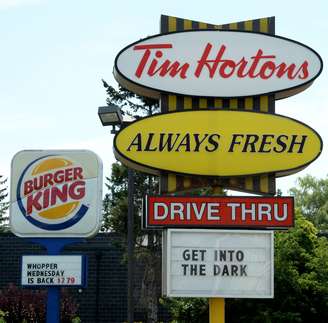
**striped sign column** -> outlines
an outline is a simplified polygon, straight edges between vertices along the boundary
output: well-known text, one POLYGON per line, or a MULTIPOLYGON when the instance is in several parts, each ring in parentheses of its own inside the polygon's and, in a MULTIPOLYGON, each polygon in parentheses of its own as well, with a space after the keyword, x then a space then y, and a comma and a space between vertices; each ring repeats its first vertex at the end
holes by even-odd
MULTIPOLYGON (((160 177, 160 187, 161 193, 172 193, 205 187, 212 187, 221 186, 226 188, 260 194, 275 194, 275 174, 267 174, 256 176, 250 176, 223 178, 217 178, 189 176, 182 176, 171 173, 167 173, 163 172, 160 177)), ((165 94, 161 94, 160 101, 161 113, 183 110, 214 109, 226 109, 237 110, 254 111, 275 114, 275 104, 274 95, 269 95, 241 98, 205 98, 165 94)), ((273 17, 264 18, 220 25, 215 25, 169 16, 162 15, 160 23, 160 32, 164 33, 177 31, 207 29, 235 30, 259 32, 274 34, 275 21, 273 17)))

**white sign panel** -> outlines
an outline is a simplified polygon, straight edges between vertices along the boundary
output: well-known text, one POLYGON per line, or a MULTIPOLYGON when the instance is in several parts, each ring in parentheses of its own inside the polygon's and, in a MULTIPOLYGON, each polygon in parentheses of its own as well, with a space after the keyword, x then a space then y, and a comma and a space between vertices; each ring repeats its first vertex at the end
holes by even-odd
POLYGON ((31 256, 22 256, 22 271, 21 282, 23 286, 80 286, 85 284, 85 266, 83 266, 82 255, 63 255, 53 256, 45 255, 35 256, 29 255, 31 256))
POLYGON ((160 92, 166 92, 192 96, 221 97, 242 97, 276 93, 276 98, 283 98, 297 93, 305 89, 322 71, 322 60, 316 52, 307 46, 286 38, 261 33, 237 31, 209 30, 192 30, 152 36, 129 45, 118 54, 115 61, 114 76, 121 85, 139 94, 152 97, 158 98, 160 92))
POLYGON ((84 150, 26 150, 16 154, 12 160, 11 185, 10 225, 13 233, 21 237, 89 237, 95 235, 99 230, 101 224, 102 190, 102 162, 93 152, 84 150))
POLYGON ((163 248, 163 293, 170 297, 213 297, 236 298, 273 298, 273 231, 206 230, 202 229, 168 229, 164 235, 163 248))

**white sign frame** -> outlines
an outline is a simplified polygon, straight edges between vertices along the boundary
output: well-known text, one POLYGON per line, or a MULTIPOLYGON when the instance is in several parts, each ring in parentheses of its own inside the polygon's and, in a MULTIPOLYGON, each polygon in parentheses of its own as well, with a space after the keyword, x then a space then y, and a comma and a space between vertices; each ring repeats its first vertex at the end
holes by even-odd
MULTIPOLYGON (((227 298, 274 298, 274 236, 273 231, 253 230, 220 230, 198 229, 168 229, 163 231, 162 275, 162 294, 169 297, 199 297, 214 298, 218 297, 227 298), (268 285, 267 290, 261 293, 255 292, 248 292, 242 291, 238 293, 229 291, 221 291, 213 289, 199 292, 201 291, 194 289, 192 290, 194 277, 189 278, 188 285, 189 291, 185 290, 181 291, 172 288, 172 284, 176 282, 172 278, 172 235, 180 236, 180 242, 182 241, 181 234, 189 234, 193 236, 190 240, 194 243, 196 248, 206 248, 200 244, 195 235, 216 235, 222 239, 227 239, 227 236, 234 235, 236 240, 238 237, 243 237, 242 239, 258 236, 264 237, 269 245, 270 255, 266 255, 267 261, 266 265, 269 269, 266 268, 265 276, 263 282, 268 285)), ((213 286, 218 285, 216 284, 214 277, 208 285, 213 286)), ((187 241, 185 245, 178 245, 182 248, 188 248, 187 241)), ((207 244, 210 237, 202 238, 207 244)), ((229 289, 233 285, 229 283, 229 289)), ((187 235, 182 238, 186 239, 187 235)), ((176 278, 180 280, 181 282, 181 278, 176 278)))
MULTIPOLYGON (((196 30, 179 31, 154 35, 137 41, 123 48, 116 56, 114 67, 114 77, 121 85, 140 95, 155 98, 159 98, 160 93, 168 93, 188 96, 229 98, 234 97, 244 97, 275 94, 275 99, 282 99, 298 93, 309 87, 322 71, 323 65, 320 55, 308 46, 296 41, 280 36, 250 31, 242 31, 202 29, 196 30), (228 77, 205 77, 210 73, 205 73, 203 67, 201 75, 197 75, 198 63, 203 55, 210 60, 214 60, 217 54, 221 51, 220 46, 212 47, 209 53, 205 49, 208 44, 225 45, 224 60, 233 60, 236 64, 244 57, 249 63, 259 50, 265 55, 272 57, 272 62, 276 62, 277 68, 281 64, 288 66, 295 64, 300 71, 305 63, 307 69, 297 77, 290 80, 279 75, 267 79, 267 73, 263 79, 253 76, 249 78, 236 76, 238 72, 228 77), (175 72, 173 76, 166 72, 164 77, 150 68, 152 60, 157 61, 156 70, 166 61, 179 63, 180 72, 175 72), (144 62, 147 55, 145 46, 150 48, 148 59, 144 62), (161 53, 157 58, 155 54, 158 49, 161 53), (186 70, 182 67, 188 63, 186 70)), ((266 63, 266 58, 261 60, 266 63)))
POLYGON ((25 287, 85 287, 86 285, 87 268, 86 263, 86 257, 82 255, 23 255, 21 259, 21 285, 25 287), (53 279, 55 283, 51 284, 46 282, 37 283, 38 278, 53 279), (34 271, 35 275, 28 277, 27 272, 30 271, 34 271), (35 265, 35 268, 27 268, 28 264, 35 265), (61 274, 63 270, 66 275, 56 275, 57 272, 61 274), (41 274, 42 271, 48 275, 46 276, 41 274))
MULTIPOLYGON (((12 232, 19 237, 65 238, 69 237, 82 238, 91 237, 98 233, 102 222, 102 192, 103 170, 102 161, 94 152, 87 150, 23 150, 14 155, 11 165, 10 217, 10 227, 12 232), (46 216, 36 209, 35 204, 44 207, 45 190, 56 188, 64 192, 63 185, 67 185, 67 192, 74 192, 75 200, 67 194, 67 202, 61 202, 59 196, 55 197, 55 201, 59 201, 58 205, 65 204, 74 206, 56 217, 46 216), (32 182, 42 183, 41 178, 43 176, 43 187, 37 190, 34 186, 40 184, 31 184, 31 192, 26 191, 26 182, 32 182), (29 214, 28 203, 28 197, 33 194, 42 196, 35 202, 31 202, 32 206, 29 214), (53 173, 50 185, 46 180, 47 173, 53 173), (57 165, 51 163, 51 159, 58 159, 57 165), (57 183, 55 183, 55 174, 58 170, 57 183), (47 170, 47 165, 55 165, 47 170), (77 197, 80 192, 81 198, 77 197), (78 168, 82 169, 79 173, 78 168), (85 193, 81 194, 82 189, 85 193)), ((52 200, 52 190, 48 195, 48 200, 52 200)), ((49 205, 44 210, 48 210, 53 206, 49 205)))

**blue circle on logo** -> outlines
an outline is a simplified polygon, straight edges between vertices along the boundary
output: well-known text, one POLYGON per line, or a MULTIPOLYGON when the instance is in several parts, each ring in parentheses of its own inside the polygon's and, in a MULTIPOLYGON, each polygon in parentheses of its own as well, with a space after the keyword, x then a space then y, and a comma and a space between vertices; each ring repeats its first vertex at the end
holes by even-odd
POLYGON ((37 162, 41 160, 53 156, 57 155, 46 155, 35 160, 28 164, 22 173, 19 179, 16 192, 17 201, 19 208, 26 220, 35 226, 45 230, 53 231, 57 231, 62 230, 68 228, 72 226, 81 220, 88 210, 89 209, 86 205, 82 204, 81 206, 74 216, 65 222, 53 224, 45 223, 35 219, 31 216, 28 215, 26 210, 22 202, 20 191, 23 179, 26 173, 31 166, 37 162))

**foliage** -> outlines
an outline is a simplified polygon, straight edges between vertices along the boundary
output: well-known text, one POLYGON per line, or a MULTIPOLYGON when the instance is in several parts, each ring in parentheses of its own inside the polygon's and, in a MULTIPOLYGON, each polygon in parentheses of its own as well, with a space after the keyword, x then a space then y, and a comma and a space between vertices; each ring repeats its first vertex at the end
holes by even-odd
MULTIPOLYGON (((160 292, 157 287, 160 280, 161 266, 161 237, 160 232, 146 231, 141 229, 140 211, 142 210, 142 200, 147 193, 157 191, 159 182, 152 177, 134 171, 134 185, 135 187, 133 196, 134 214, 134 240, 135 250, 134 254, 139 263, 142 263, 144 267, 144 276, 142 282, 141 296, 139 299, 140 305, 147 309, 148 317, 157 316, 157 302, 160 292)), ((127 168, 119 163, 112 164, 112 174, 107 180, 108 193, 104 197, 104 221, 102 231, 110 230, 121 234, 123 237, 119 246, 126 251, 127 245, 127 236, 128 192, 128 179, 127 168)))
POLYGON ((5 320, 8 315, 8 312, 5 312, 0 309, 0 323, 6 323, 6 320, 5 320))
MULTIPOLYGON (((158 281, 160 281, 161 265, 161 233, 153 231, 145 231, 141 230, 140 213, 142 209, 142 201, 145 195, 151 193, 158 192, 158 178, 137 172, 134 172, 134 192, 133 196, 134 214, 134 228, 135 258, 144 265, 144 276, 142 282, 141 296, 138 298, 141 306, 146 308, 148 321, 157 322, 157 303, 160 293, 158 289, 158 281)), ((125 250, 127 246, 127 225, 128 203, 128 172, 127 168, 119 163, 112 164, 112 172, 110 177, 107 177, 107 184, 108 192, 105 196, 103 205, 104 223, 103 221, 102 231, 110 230, 119 233, 123 236, 120 247, 125 250)), ((159 110, 158 101, 140 97, 122 88, 118 91, 103 81, 104 86, 108 95, 107 103, 119 106, 124 114, 134 118, 139 118, 144 116, 151 115, 159 110)))
POLYGON ((289 233, 280 233, 276 234, 276 251, 275 262, 276 284, 278 288, 277 292, 281 302, 279 309, 281 313, 288 313, 292 314, 296 317, 295 321, 306 322, 314 320, 314 322, 327 321, 328 317, 327 309, 328 303, 328 241, 324 238, 318 238, 316 229, 311 222, 307 221, 299 214, 297 214, 296 224, 294 229, 289 233))
MULTIPOLYGON (((128 194, 128 171, 125 166, 117 162, 112 164, 112 169, 111 176, 106 178, 107 180, 106 186, 109 192, 105 196, 103 205, 104 207, 104 221, 102 230, 105 231, 109 229, 119 233, 127 233, 128 194)), ((141 247, 143 244, 143 239, 139 239, 145 235, 145 231, 141 231, 140 219, 139 212, 141 211, 142 201, 145 195, 151 191, 158 191, 158 181, 153 177, 138 172, 134 172, 134 192, 133 196, 134 204, 134 232, 137 245, 141 247)))
POLYGON ((209 317, 208 302, 207 298, 162 298, 160 301, 162 305, 163 305, 169 309, 171 316, 173 320, 172 323, 195 323, 208 322, 209 317))
MULTIPOLYGON (((23 322, 30 323, 45 322, 46 318, 46 307, 47 290, 39 290, 21 289, 10 283, 6 288, 0 290, 0 313, 5 313, 3 316, 4 322, 10 323, 23 322)), ((68 293, 66 289, 63 289, 61 293, 61 317, 60 322, 65 323, 78 322, 77 311, 78 308, 72 298, 68 293)), ((1 321, 1 315, 0 317, 0 323, 1 321)))
POLYGON ((81 323, 82 322, 80 318, 77 316, 76 316, 72 318, 71 323, 81 323))
MULTIPOLYGON (((328 179, 317 179, 309 175, 298 180, 298 187, 290 189, 290 193, 295 196, 295 200, 297 217, 295 227, 287 232, 275 233, 275 299, 227 299, 226 304, 226 313, 227 319, 230 323, 239 322, 266 323, 328 322, 328 243, 326 238, 319 237, 318 230, 323 231, 328 229, 328 179)), ((105 198, 104 205, 105 220, 103 230, 108 229, 125 234, 127 223, 127 168, 117 163, 113 165, 111 178, 107 178, 109 191, 105 198)), ((144 297, 145 302, 149 302, 156 297, 154 282, 157 278, 160 271, 160 238, 158 234, 141 231, 137 212, 135 212, 135 230, 137 255, 145 261, 146 272, 150 273, 144 277, 144 293, 148 290, 153 291, 144 297)), ((108 96, 107 103, 119 105, 126 114, 137 118, 155 113, 159 110, 157 101, 141 98, 122 88, 118 92, 103 80, 108 96)), ((168 308, 175 322, 208 322, 208 305, 205 299, 178 298, 169 299, 163 298, 160 302, 168 308)), ((135 210, 140 209, 142 197, 149 191, 157 191, 158 184, 156 179, 142 174, 136 174, 135 181, 136 191, 134 200, 135 210)))
MULTIPOLYGON (((298 212, 295 227, 287 232, 279 232, 275 234, 275 294, 274 299, 226 299, 226 320, 230 323, 241 323, 245 322, 260 323, 285 323, 328 322, 328 242, 326 238, 318 237, 317 230, 312 223, 308 221, 298 212)), ((189 298, 185 299, 180 298, 176 299, 163 299, 162 302, 169 310, 175 322, 208 322, 208 316, 207 300, 198 298, 189 298)))
MULTIPOLYGON (((124 234, 127 232, 128 190, 128 171, 126 167, 120 163, 113 163, 111 176, 106 178, 107 180, 106 186, 107 186, 109 193, 105 195, 103 206, 104 220, 102 228, 103 231, 109 230, 124 234)), ((141 97, 121 87, 117 91, 103 80, 103 84, 107 93, 107 104, 113 104, 119 106, 122 112, 134 118, 139 118, 146 115, 151 115, 159 110, 158 100, 141 97)), ((141 231, 139 214, 144 196, 148 193, 158 191, 158 182, 157 178, 134 171, 134 192, 133 196, 134 204, 134 235, 136 239, 137 248, 145 245, 145 232, 141 231)), ((124 241, 122 245, 127 245, 124 241)))
POLYGON ((301 213, 310 221, 320 230, 328 230, 328 176, 324 179, 318 179, 312 176, 308 175, 298 179, 298 186, 290 189, 290 193, 295 197, 295 201, 296 207, 300 209, 301 213))
POLYGON ((108 105, 113 104, 120 107, 122 112, 136 119, 159 112, 159 104, 158 100, 153 99, 139 96, 127 90, 120 86, 118 91, 108 84, 106 81, 102 80, 104 86, 106 90, 108 96, 106 101, 108 105))
POLYGON ((245 299, 229 300, 227 308, 227 318, 229 322, 266 322, 270 323, 315 322, 324 322, 328 320, 328 243, 326 239, 317 237, 317 231, 311 222, 308 221, 298 213, 294 228, 287 232, 280 232, 275 234, 275 295, 273 300, 249 300, 245 299))
POLYGON ((0 232, 6 230, 6 228, 5 224, 8 220, 7 212, 9 205, 9 204, 6 200, 6 199, 8 195, 6 186, 4 186, 7 181, 7 179, 3 179, 3 177, 4 176, 0 175, 0 232))

